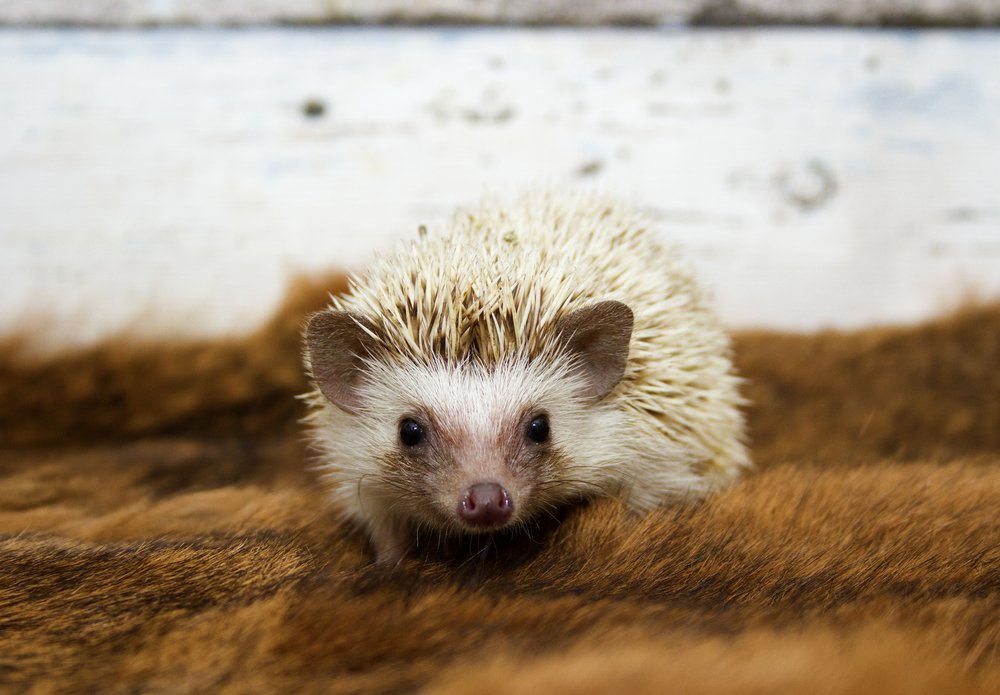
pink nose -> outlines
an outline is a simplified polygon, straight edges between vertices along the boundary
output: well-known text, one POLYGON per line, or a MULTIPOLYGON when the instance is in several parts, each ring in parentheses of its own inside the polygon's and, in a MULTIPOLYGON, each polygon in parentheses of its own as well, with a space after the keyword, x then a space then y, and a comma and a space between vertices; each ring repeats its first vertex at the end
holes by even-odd
POLYGON ((513 505, 508 492, 498 483, 485 482, 471 485, 461 499, 458 506, 458 515, 467 525, 479 527, 493 527, 500 526, 507 522, 511 516, 513 505))

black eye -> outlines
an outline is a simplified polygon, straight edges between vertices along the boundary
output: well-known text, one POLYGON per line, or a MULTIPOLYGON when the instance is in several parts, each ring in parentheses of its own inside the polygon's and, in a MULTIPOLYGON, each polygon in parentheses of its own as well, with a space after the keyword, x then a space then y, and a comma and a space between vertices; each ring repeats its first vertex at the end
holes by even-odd
POLYGON ((549 434, 549 422, 546 415, 538 415, 529 422, 527 430, 527 435, 529 439, 538 443, 542 443, 548 440, 549 434))
POLYGON ((423 427, 415 421, 411 419, 405 419, 400 423, 399 432, 400 440, 406 447, 412 447, 421 443, 425 437, 425 433, 423 427))

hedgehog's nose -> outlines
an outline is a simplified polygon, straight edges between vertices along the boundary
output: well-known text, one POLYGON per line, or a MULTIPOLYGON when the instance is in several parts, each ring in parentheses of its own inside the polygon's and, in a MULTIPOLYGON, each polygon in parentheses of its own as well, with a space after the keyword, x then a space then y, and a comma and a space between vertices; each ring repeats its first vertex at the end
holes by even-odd
POLYGON ((507 522, 511 516, 513 505, 509 494, 500 484, 489 482, 482 482, 470 486, 461 499, 458 506, 458 515, 466 523, 472 526, 483 527, 500 526, 507 522))

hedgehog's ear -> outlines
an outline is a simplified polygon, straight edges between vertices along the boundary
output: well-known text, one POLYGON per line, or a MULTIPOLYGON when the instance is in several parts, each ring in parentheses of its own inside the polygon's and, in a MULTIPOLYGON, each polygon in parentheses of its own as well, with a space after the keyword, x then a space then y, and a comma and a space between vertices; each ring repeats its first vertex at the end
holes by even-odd
POLYGON ((363 358, 369 354, 373 339, 362 327, 363 320, 347 312, 328 309, 315 314, 310 318, 305 333, 306 347, 313 378, 321 393, 334 404, 349 412, 354 412, 364 404, 359 392, 364 368, 363 358))
POLYGON ((626 365, 633 325, 633 313, 629 307, 621 302, 606 300, 581 308, 561 318, 556 325, 556 332, 564 340, 568 353, 578 359, 578 373, 584 377, 585 386, 578 395, 585 399, 600 400, 622 379, 626 365))

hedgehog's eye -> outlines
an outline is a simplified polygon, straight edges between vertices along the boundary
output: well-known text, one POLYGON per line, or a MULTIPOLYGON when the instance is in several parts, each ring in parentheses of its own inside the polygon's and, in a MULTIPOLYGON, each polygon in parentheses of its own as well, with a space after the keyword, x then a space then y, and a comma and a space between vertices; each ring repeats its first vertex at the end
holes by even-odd
POLYGON ((400 423, 399 432, 399 436, 402 443, 409 448, 417 445, 424 441, 425 437, 425 432, 422 426, 412 419, 405 419, 400 423))
POLYGON ((549 422, 546 415, 542 414, 533 418, 529 423, 527 429, 527 434, 528 438, 535 442, 540 443, 547 441, 549 434, 549 422))

